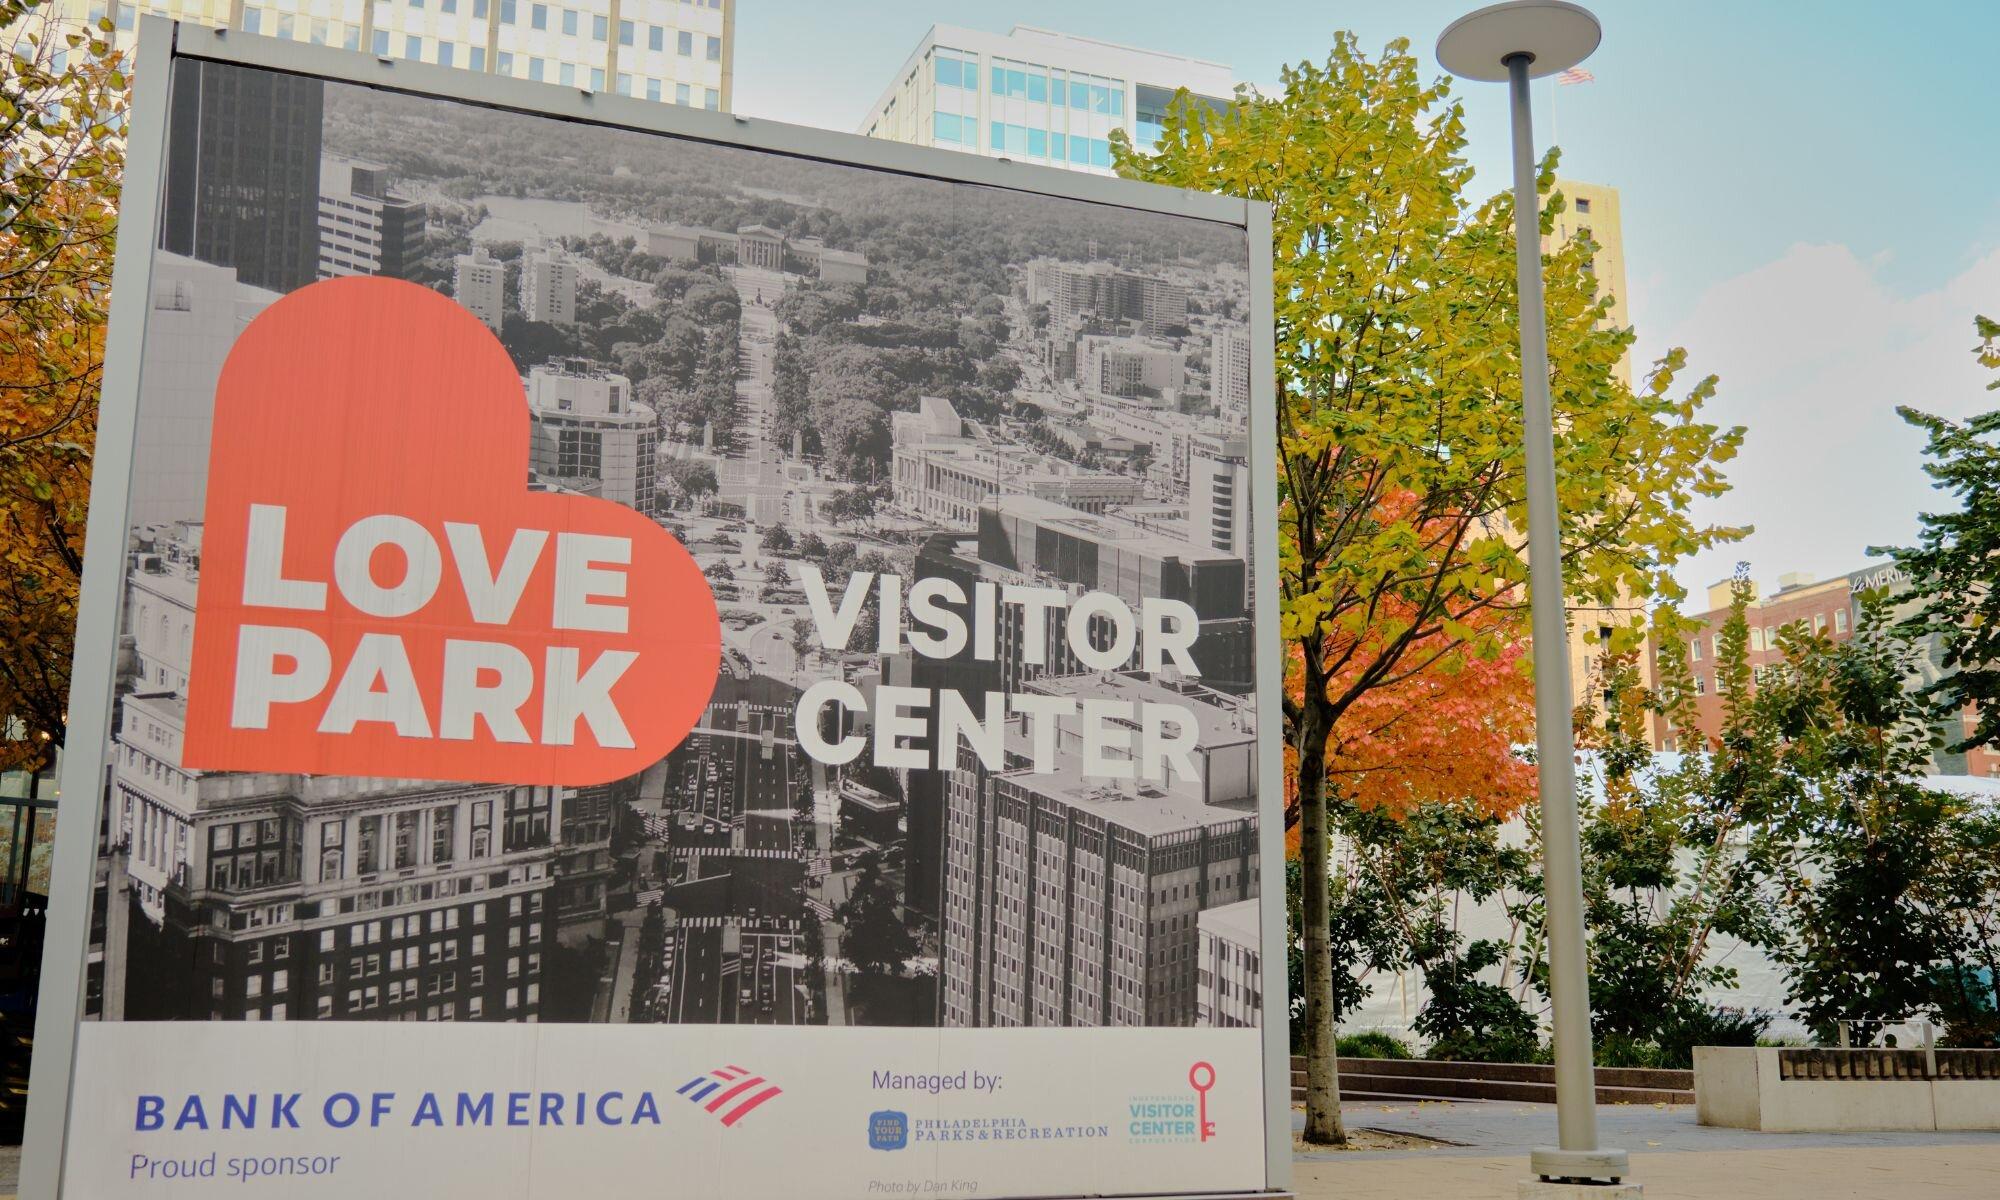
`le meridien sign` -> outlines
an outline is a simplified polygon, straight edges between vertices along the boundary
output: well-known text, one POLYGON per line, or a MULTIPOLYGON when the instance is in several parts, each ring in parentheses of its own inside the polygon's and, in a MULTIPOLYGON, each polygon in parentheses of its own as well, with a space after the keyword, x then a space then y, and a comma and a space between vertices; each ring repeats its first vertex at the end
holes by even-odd
POLYGON ((1245 203, 148 19, 142 31, 97 465, 21 1195, 28 1197, 687 1194, 694 1197, 1163 1195, 1283 1190, 1290 1138, 1284 995, 1278 785, 1268 210, 1245 203))

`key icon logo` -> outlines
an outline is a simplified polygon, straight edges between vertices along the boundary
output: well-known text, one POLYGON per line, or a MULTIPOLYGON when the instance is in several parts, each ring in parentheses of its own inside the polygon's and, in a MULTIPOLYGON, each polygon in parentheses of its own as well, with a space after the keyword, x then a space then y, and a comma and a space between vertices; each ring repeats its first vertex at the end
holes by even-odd
POLYGON ((1198 1094, 1198 1140, 1205 1142, 1215 1134, 1215 1125, 1207 1117, 1207 1094, 1214 1086, 1216 1079, 1215 1067, 1205 1061, 1198 1061, 1192 1065, 1188 1076, 1190 1084, 1198 1094))

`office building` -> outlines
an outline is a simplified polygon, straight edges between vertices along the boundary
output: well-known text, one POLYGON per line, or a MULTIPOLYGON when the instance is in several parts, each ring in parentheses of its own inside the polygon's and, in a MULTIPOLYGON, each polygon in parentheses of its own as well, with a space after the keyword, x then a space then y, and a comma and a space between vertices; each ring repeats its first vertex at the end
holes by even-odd
MULTIPOLYGON (((1781 634, 1788 627, 1844 643, 1860 629, 1863 594, 1884 593, 1896 618, 1907 614, 1913 605, 1905 596, 1910 584, 1908 575, 1892 562, 1818 580, 1797 572, 1780 575, 1776 589, 1765 595, 1754 586, 1745 614, 1747 627, 1746 664, 1751 672, 1750 690, 1754 693, 1766 674, 1784 663, 1781 634)), ((1690 615, 1697 630, 1684 638, 1682 647, 1695 695, 1696 728, 1673 729, 1660 722, 1651 730, 1655 749, 1686 750, 1710 747, 1720 735, 1725 715, 1718 670, 1723 650, 1723 628, 1731 613, 1731 581, 1722 581, 1708 587, 1706 612, 1690 615)), ((2000 777, 2000 751, 1981 747, 1961 754, 1942 749, 1931 752, 1931 769, 1939 774, 2000 777)), ((1924 661, 1909 685, 1917 688, 1934 682, 1944 674, 1942 648, 1933 637, 1924 643, 1924 661)), ((1938 732, 1949 743, 1965 738, 1976 726, 1976 714, 1969 709, 1943 724, 1938 732)), ((1656 672, 1661 646, 1657 638, 1649 648, 1649 665, 1656 672)))
POLYGON ((1172 703, 1191 713, 1197 722, 1194 780, 1173 771, 1162 781, 1086 779, 1078 773, 1082 733, 1078 719, 1058 720, 1059 771, 1039 774, 1027 768, 1025 722, 1010 723, 1008 769, 989 774, 965 748, 948 782, 940 1023, 955 1026, 1192 1025, 1198 1020, 1198 922, 1202 912, 1257 896, 1256 740, 1242 700, 1195 686, 1118 672, 1044 677, 1027 686, 1033 692, 1078 700, 1172 703))
POLYGON ((1003 35, 939 24, 927 31, 856 130, 867 136, 1101 174, 1111 173, 1110 134, 1120 129, 1140 147, 1157 143, 1171 99, 1183 87, 1210 105, 1223 106, 1236 91, 1230 68, 1221 64, 1024 26, 1003 35))
POLYGON ((1198 917, 1196 1024, 1213 1027, 1261 1027, 1262 1018, 1261 938, 1259 900, 1250 899, 1201 911, 1198 917))
MULTIPOLYGON (((1609 327, 1622 329, 1630 327, 1626 269, 1619 193, 1616 187, 1558 178, 1554 187, 1568 200, 1566 210, 1556 216, 1553 232, 1543 240, 1545 252, 1553 253, 1585 234, 1598 246, 1588 268, 1598 284, 1599 295, 1611 301, 1604 322, 1609 327)), ((1629 352, 1618 364, 1619 377, 1629 385, 1632 379, 1629 352)))
POLYGON ((113 1019, 389 1019, 534 1021, 538 1018, 553 863, 552 831, 561 819, 559 793, 551 788, 189 770, 180 765, 200 542, 199 524, 140 529, 126 591, 125 624, 134 651, 120 683, 105 818, 104 919, 96 930, 90 1015, 113 1019))
POLYGON ((429 4, 350 0, 56 0, 60 19, 78 23, 109 17, 115 25, 114 43, 130 49, 139 13, 154 13, 197 23, 394 58, 714 110, 730 111, 733 93, 735 0, 578 0, 565 6, 517 0, 430 0, 429 4))
POLYGON ((1000 496, 1032 496, 1085 512, 1096 513, 1144 499, 1144 481, 1129 476, 1079 467, 993 435, 985 426, 961 419, 948 399, 922 396, 917 412, 892 415, 892 471, 894 503, 906 512, 946 527, 971 528, 983 503, 1000 496))
POLYGON ((557 360, 531 368, 527 384, 531 421, 531 470, 541 484, 598 496, 651 515, 654 509, 656 425, 654 410, 634 400, 632 385, 625 376, 604 372, 583 360, 557 360))
POLYGON ((1146 338, 1163 338, 1185 330, 1188 317, 1186 284, 1161 276, 1125 270, 1103 262, 1079 264, 1040 259, 1028 271, 1029 302, 1048 305, 1050 311, 1049 324, 1053 335, 1070 341, 1077 332, 1134 332, 1146 338))
POLYGON ((141 354, 145 396, 137 411, 137 446, 149 449, 134 467, 147 473, 149 487, 133 492, 129 517, 136 526, 164 523, 204 512, 215 390, 229 350, 248 323, 279 297, 279 293, 241 283, 235 268, 213 265, 166 251, 154 252, 149 313, 141 354))
POLYGON ((1200 620, 1200 634, 1191 652, 1206 686, 1236 694, 1247 693, 1254 685, 1251 626, 1247 614, 1247 570, 1244 558, 1186 541, 1109 514, 1087 514, 1033 497, 1015 497, 982 505, 978 515, 978 554, 980 561, 1040 578, 1042 584, 1064 584, 1113 594, 1137 611, 1148 596, 1188 602, 1200 620))
POLYGON ((506 265, 490 256, 484 247, 476 247, 472 253, 458 255, 455 259, 453 295, 459 304, 474 314, 496 335, 502 331, 505 311, 505 287, 506 265))
POLYGON ((310 78, 241 70, 221 64, 178 59, 168 114, 170 153, 162 190, 161 249, 234 270, 239 283, 284 293, 314 281, 320 252, 322 82, 310 78))
POLYGON ((392 192, 386 165, 330 157, 323 158, 320 170, 318 275, 320 279, 365 274, 406 279, 423 256, 426 222, 423 204, 392 192))
POLYGON ((1211 334, 1209 362, 1211 397, 1215 406, 1223 416, 1240 421, 1246 418, 1249 410, 1251 381, 1250 341, 1247 334, 1238 330, 1223 329, 1211 334))
POLYGON ((1164 341, 1144 338, 1085 335, 1077 340, 1075 354, 1077 383, 1085 396, 1092 399, 1121 398, 1145 400, 1150 406, 1176 408, 1185 370, 1184 354, 1164 341))
POLYGON ((1190 540, 1247 560, 1250 554, 1250 478, 1247 439, 1211 433, 1196 433, 1190 439, 1188 534, 1190 540))
POLYGON ((529 320, 552 325, 574 325, 578 277, 577 265, 559 250, 541 249, 528 252, 523 258, 520 291, 522 312, 529 320))

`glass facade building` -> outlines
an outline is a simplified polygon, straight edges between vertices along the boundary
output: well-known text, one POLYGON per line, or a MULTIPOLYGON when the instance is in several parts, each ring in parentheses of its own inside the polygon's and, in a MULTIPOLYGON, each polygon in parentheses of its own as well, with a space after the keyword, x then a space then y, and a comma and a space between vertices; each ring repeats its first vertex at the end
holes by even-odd
POLYGON ((864 135, 1103 174, 1111 171, 1110 132, 1121 129, 1139 145, 1148 147, 1158 141, 1170 101, 1183 88, 1217 106, 1235 91, 1230 70, 1224 65, 1019 26, 1003 36, 944 25, 930 29, 859 129, 864 135))

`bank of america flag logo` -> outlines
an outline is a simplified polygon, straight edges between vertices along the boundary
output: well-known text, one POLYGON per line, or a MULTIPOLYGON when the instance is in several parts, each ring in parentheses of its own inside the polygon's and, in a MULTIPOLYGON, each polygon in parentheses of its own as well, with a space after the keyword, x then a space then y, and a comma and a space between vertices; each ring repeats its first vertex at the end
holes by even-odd
POLYGON ((732 1064, 714 1069, 689 1081, 676 1091, 691 1102, 702 1105, 709 1113, 719 1115, 722 1126, 732 1126, 749 1113, 781 1093, 782 1089, 744 1067, 732 1064))

